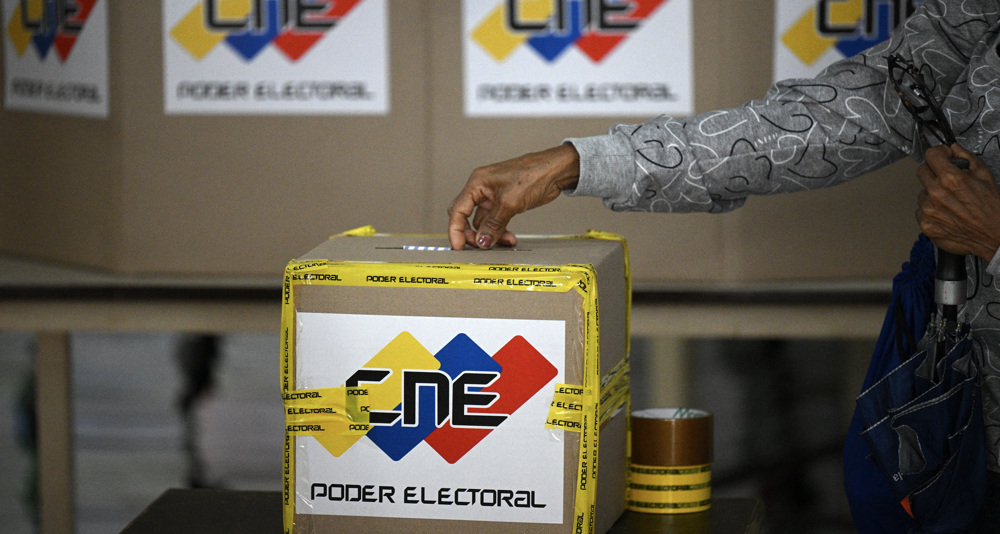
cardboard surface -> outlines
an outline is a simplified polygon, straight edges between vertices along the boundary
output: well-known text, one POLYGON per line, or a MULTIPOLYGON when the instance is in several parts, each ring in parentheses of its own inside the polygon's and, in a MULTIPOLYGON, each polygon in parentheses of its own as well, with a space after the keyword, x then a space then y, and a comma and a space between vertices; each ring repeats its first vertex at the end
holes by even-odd
MULTIPOLYGON (((342 452, 323 437, 294 436, 295 532, 320 532, 334 527, 359 531, 454 532, 457 528, 480 532, 572 533, 581 461, 581 433, 542 427, 557 384, 582 384, 613 373, 627 353, 627 281, 622 243, 608 239, 523 239, 516 250, 474 251, 409 251, 407 245, 442 246, 442 237, 376 236, 332 238, 289 266, 290 275, 301 277, 289 286, 284 320, 295 359, 288 369, 291 382, 283 391, 339 387, 345 383, 337 360, 363 363, 370 353, 379 352, 362 369, 392 369, 403 355, 412 362, 425 362, 435 351, 444 371, 448 361, 441 355, 460 337, 468 340, 499 361, 507 339, 520 335, 543 359, 562 350, 561 361, 550 362, 558 372, 535 392, 528 391, 522 408, 497 409, 508 417, 455 459, 442 452, 434 437, 439 428, 391 461, 394 447, 405 441, 400 427, 374 427, 359 441, 351 441, 342 452), (480 281, 491 272, 508 280, 537 282, 572 265, 585 265, 596 274, 600 337, 600 370, 594 379, 585 379, 588 344, 594 342, 585 323, 593 319, 585 294, 573 286, 563 290, 498 289, 462 282, 458 267, 475 270, 480 281), (548 509, 481 504, 464 510, 454 504, 459 494, 469 500, 468 488, 512 488, 526 502, 545 504, 558 501, 544 488, 561 488, 561 507, 548 509), (347 480, 361 487, 368 483, 396 500, 346 503, 347 480), (420 346, 400 352, 390 348, 405 335, 420 346), (332 504, 321 499, 328 489, 341 492, 332 504), (388 428, 394 438, 384 443, 377 432, 388 428), (561 465, 544 464, 528 467, 547 458, 558 458, 561 465), (561 472, 561 480, 542 477, 547 472, 561 472), (541 419, 523 415, 541 408, 541 419), (415 268, 420 276, 405 274, 415 268), (309 514, 314 509, 330 515, 309 514)), ((624 509, 627 404, 599 428, 600 475, 596 478, 596 532, 606 532, 624 509)), ((505 362, 496 383, 528 362, 526 355, 505 362)), ((385 411, 374 396, 381 382, 366 385, 372 414, 385 411)), ((446 440, 449 447, 464 440, 466 430, 454 427, 458 434, 446 440)), ((503 406, 514 392, 502 388, 495 404, 503 406)), ((515 380, 519 384, 530 383, 534 371, 515 380)), ((407 412, 405 395, 398 412, 407 412)), ((412 363, 414 370, 431 364, 412 363)))
MULTIPOLYGON (((111 112, 107 121, 0 110, 0 223, 7 231, 0 234, 0 250, 11 254, 129 273, 259 275, 279 275, 290 259, 329 236, 334 230, 368 223, 377 210, 380 226, 413 232, 425 226, 429 180, 423 160, 428 148, 421 132, 427 131, 423 67, 426 63, 423 1, 393 3, 389 12, 391 103, 387 116, 166 116, 163 110, 163 28, 160 0, 149 3, 111 2, 108 6, 110 42, 111 112)), ((0 46, 9 46, 5 35, 0 46)))
MULTIPOLYGON (((129 273, 277 275, 289 259, 338 230, 373 222, 383 231, 442 233, 446 226, 446 209, 474 168, 557 144, 565 137, 604 134, 613 122, 639 122, 649 117, 529 119, 468 119, 462 109, 461 3, 450 0, 392 2, 389 9, 391 112, 386 117, 168 116, 163 114, 162 23, 159 7, 127 2, 109 3, 111 95, 109 120, 97 120, 0 110, 0 192, 0 250, 6 253, 129 273)), ((741 211, 721 216, 612 213, 594 199, 558 199, 553 205, 516 217, 512 229, 519 233, 576 233, 596 227, 624 235, 632 245, 634 279, 639 282, 889 278, 896 273, 918 231, 912 216, 916 183, 910 163, 902 163, 837 190, 752 200, 741 211)), ((765 0, 694 2, 696 112, 736 106, 762 95, 770 83, 773 5, 765 0)))

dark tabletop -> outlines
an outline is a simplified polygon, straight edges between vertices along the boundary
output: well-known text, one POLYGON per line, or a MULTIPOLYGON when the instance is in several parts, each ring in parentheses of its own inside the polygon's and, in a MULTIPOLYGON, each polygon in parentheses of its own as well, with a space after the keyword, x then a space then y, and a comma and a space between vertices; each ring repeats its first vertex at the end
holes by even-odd
MULTIPOLYGON (((121 534, 152 534, 175 533, 225 534, 282 533, 281 492, 256 491, 170 489, 160 496, 123 530, 121 534)), ((763 506, 754 499, 714 499, 709 511, 688 514, 668 515, 645 514, 627 511, 615 524, 609 533, 616 534, 647 533, 692 534, 754 534, 759 533, 763 519, 763 506)))

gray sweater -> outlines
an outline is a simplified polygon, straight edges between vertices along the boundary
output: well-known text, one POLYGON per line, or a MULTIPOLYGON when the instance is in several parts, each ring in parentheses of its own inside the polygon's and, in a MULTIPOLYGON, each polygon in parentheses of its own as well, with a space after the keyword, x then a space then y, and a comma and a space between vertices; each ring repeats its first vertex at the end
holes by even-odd
MULTIPOLYGON (((738 108, 710 112, 682 120, 662 116, 638 125, 616 125, 604 136, 566 140, 580 152, 581 175, 577 188, 567 194, 603 198, 606 206, 615 211, 692 212, 722 213, 742 206, 748 196, 810 190, 842 183, 908 156, 921 161, 926 146, 888 79, 885 56, 896 53, 915 62, 948 116, 960 144, 980 157, 1000 179, 1000 14, 1000 0, 925 0, 918 10, 897 29, 892 39, 858 55, 835 63, 814 79, 794 79, 777 83, 761 98, 738 108)), ((977 343, 977 356, 981 370, 990 471, 1000 472, 1000 285, 995 278, 1000 270, 999 254, 988 264, 972 255, 967 261, 969 302, 959 314, 969 317, 977 343)))

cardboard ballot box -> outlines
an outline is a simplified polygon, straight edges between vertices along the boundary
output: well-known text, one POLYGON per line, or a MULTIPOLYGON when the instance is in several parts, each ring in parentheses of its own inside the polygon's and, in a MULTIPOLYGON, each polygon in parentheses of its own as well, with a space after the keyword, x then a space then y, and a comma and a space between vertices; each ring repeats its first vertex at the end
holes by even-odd
POLYGON ((284 276, 281 385, 287 417, 284 462, 284 517, 286 532, 458 532, 605 533, 624 510, 628 400, 628 323, 630 288, 625 245, 619 237, 595 232, 580 237, 522 238, 515 249, 451 251, 444 236, 376 235, 369 226, 333 238, 289 265, 284 276))

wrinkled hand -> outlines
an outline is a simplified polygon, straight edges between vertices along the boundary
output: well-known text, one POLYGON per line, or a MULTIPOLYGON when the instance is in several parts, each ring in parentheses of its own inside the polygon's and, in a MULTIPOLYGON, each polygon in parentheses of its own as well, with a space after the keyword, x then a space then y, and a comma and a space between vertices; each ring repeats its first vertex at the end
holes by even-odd
POLYGON ((574 187, 579 175, 579 155, 571 145, 561 145, 541 152, 531 153, 506 161, 475 169, 466 184, 449 208, 449 240, 453 249, 460 250, 467 244, 487 250, 497 243, 513 247, 516 243, 516 236, 506 228, 513 216, 551 202, 557 198, 562 190, 574 187))
POLYGON ((960 255, 973 254, 990 262, 1000 245, 1000 191, 991 172, 978 157, 956 144, 951 147, 941 145, 930 148, 925 155, 925 163, 918 168, 917 175, 924 188, 919 194, 916 218, 922 230, 938 248, 960 255), (951 158, 961 158, 969 161, 969 170, 961 170, 951 162, 951 158))

